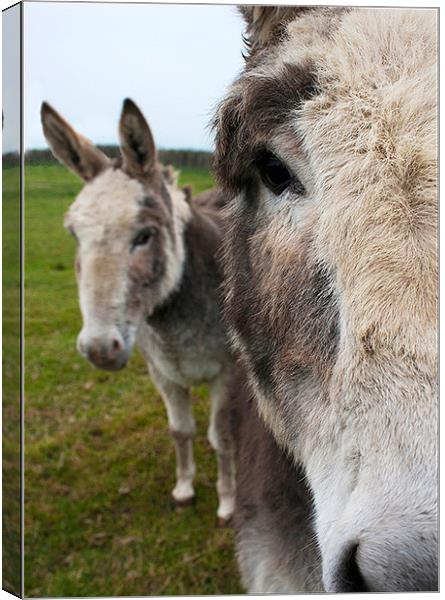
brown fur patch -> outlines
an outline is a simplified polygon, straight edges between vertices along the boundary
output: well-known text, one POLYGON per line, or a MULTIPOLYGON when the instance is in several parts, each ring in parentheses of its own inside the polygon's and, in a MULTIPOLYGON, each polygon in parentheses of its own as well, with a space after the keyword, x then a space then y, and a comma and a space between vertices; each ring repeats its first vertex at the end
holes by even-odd
POLYGON ((277 133, 277 129, 284 125, 294 111, 298 109, 304 101, 309 99, 318 93, 316 74, 312 63, 307 62, 300 65, 284 64, 281 68, 279 74, 241 78, 235 86, 235 93, 221 106, 214 124, 217 129, 217 143, 214 164, 220 184, 235 192, 243 186, 251 175, 251 165, 254 158, 253 153, 267 146, 272 132, 277 133))
POLYGON ((270 544, 265 553, 269 555, 271 561, 277 563, 277 569, 294 571, 296 576, 306 580, 307 589, 320 588, 321 573, 319 558, 312 525, 312 515, 311 496, 302 469, 295 466, 291 458, 278 445, 258 414, 254 395, 247 382, 242 368, 238 366, 234 371, 230 388, 230 407, 237 462, 236 497, 236 510, 234 522, 238 545, 245 543, 252 544, 254 540, 246 539, 246 533, 252 530, 259 535, 258 541, 263 541, 265 536, 270 544))

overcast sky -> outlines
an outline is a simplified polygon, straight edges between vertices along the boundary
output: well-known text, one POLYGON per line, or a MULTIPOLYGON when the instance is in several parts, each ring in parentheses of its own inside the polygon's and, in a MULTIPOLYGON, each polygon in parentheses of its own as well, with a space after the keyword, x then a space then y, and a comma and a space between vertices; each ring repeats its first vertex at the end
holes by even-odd
POLYGON ((20 21, 20 7, 17 5, 2 13, 2 85, 3 89, 2 100, 2 108, 4 116, 3 137, 3 152, 19 152, 20 140, 20 113, 19 109, 20 103, 20 37, 19 33, 20 21))
POLYGON ((42 100, 46 100, 82 133, 97 143, 116 143, 118 119, 123 99, 128 96, 138 104, 148 119, 158 146, 164 148, 212 149, 212 137, 207 128, 216 104, 242 67, 242 20, 233 6, 47 3, 25 3, 25 144, 27 148, 39 148, 47 146, 41 131, 39 111, 42 100))

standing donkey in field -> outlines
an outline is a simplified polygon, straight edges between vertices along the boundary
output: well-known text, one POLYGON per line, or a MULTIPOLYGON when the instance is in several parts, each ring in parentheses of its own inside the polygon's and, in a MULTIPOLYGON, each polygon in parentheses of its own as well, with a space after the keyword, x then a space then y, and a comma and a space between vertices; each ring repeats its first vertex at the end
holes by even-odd
POLYGON ((437 12, 433 10, 385 10, 257 7, 241 8, 246 20, 249 50, 244 70, 217 111, 216 169, 220 182, 228 194, 228 232, 224 244, 226 311, 234 342, 248 370, 254 398, 234 402, 237 449, 237 497, 235 518, 238 558, 244 582, 250 592, 347 591, 402 591, 437 590, 437 321, 436 46, 437 12))
POLYGON ((77 342, 79 352, 100 369, 117 370, 125 366, 133 346, 137 342, 148 364, 149 372, 165 403, 171 434, 174 440, 177 462, 177 482, 172 495, 177 504, 188 504, 194 496, 193 481, 195 470, 192 451, 192 438, 195 428, 189 391, 190 386, 205 382, 210 385, 211 413, 208 438, 217 455, 219 472, 217 486, 219 497, 218 516, 221 524, 231 518, 234 501, 233 455, 226 403, 228 378, 232 363, 220 317, 219 295, 220 271, 215 257, 222 234, 222 221, 216 207, 220 199, 215 191, 193 201, 189 190, 177 187, 174 171, 158 164, 152 133, 141 112, 131 100, 124 101, 119 127, 122 158, 112 161, 90 142, 80 135, 48 104, 43 103, 41 114, 45 136, 56 158, 84 180, 85 185, 65 216, 65 226, 77 240, 76 270, 83 326, 77 342))

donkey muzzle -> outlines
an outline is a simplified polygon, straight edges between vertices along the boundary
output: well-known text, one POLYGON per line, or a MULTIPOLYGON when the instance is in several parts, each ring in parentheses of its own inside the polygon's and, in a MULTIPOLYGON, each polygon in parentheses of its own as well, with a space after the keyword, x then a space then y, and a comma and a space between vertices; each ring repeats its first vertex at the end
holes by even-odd
POLYGON ((89 337, 83 330, 78 337, 77 346, 79 353, 90 361, 96 368, 104 370, 118 370, 124 368, 127 362, 129 354, 124 340, 118 331, 113 332, 110 336, 101 336, 89 337))
POLYGON ((438 591, 437 539, 426 540, 420 533, 418 544, 414 541, 410 544, 401 545, 399 541, 387 539, 378 544, 366 540, 351 542, 340 551, 334 563, 325 575, 325 587, 327 592, 391 592, 438 591))

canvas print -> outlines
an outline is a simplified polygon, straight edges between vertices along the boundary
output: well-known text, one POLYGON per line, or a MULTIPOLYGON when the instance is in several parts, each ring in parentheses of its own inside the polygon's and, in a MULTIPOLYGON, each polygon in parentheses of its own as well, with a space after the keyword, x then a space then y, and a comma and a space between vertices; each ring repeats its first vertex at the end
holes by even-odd
POLYGON ((21 286, 22 280, 21 257, 21 193, 22 189, 21 170, 19 165, 22 133, 21 120, 21 79, 20 75, 21 55, 21 15, 20 6, 14 6, 2 15, 2 126, 3 130, 2 145, 2 358, 2 584, 3 589, 17 593, 21 590, 22 490, 22 380, 21 359, 22 355, 21 334, 21 286))
POLYGON ((437 308, 438 286, 437 108, 438 10, 418 8, 24 2, 3 12, 3 170, 3 426, 3 589, 21 597, 65 597, 438 591, 437 455, 438 440, 437 308))

